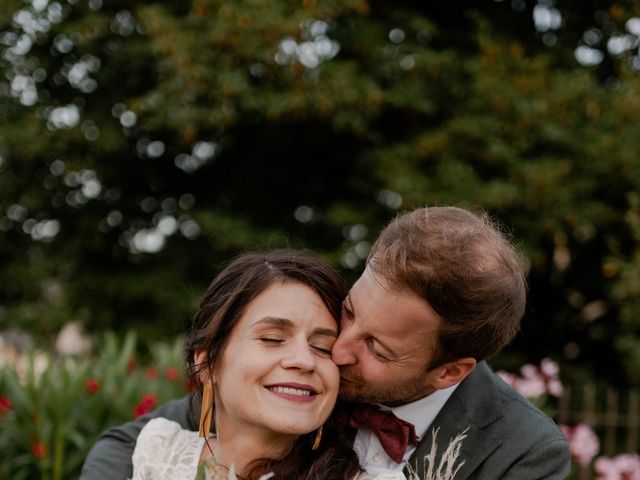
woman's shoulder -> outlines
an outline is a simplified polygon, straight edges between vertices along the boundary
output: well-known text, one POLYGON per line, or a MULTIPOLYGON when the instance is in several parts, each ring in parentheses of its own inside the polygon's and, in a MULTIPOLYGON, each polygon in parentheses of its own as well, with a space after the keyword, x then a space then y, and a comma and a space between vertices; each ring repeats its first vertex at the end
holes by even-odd
POLYGON ((157 417, 150 420, 141 431, 138 440, 150 437, 161 438, 166 440, 170 440, 178 436, 190 437, 191 436, 198 438, 197 432, 192 432, 181 427, 181 425, 174 421, 163 417, 157 417))
POLYGON ((141 431, 138 437, 132 458, 134 475, 132 480, 156 479, 154 480, 169 479, 191 480, 195 477, 204 441, 196 432, 184 429, 177 423, 168 419, 159 417, 149 421, 141 431))

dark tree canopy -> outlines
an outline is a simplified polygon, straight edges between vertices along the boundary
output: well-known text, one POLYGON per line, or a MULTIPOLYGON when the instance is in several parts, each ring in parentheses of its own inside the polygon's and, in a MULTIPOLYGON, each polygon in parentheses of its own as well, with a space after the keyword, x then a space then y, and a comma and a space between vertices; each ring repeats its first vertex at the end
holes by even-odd
POLYGON ((554 356, 577 378, 585 371, 620 384, 640 384, 640 138, 637 127, 640 114, 640 18, 634 1, 486 0, 441 2, 236 0, 238 1, 0 1, 0 15, 0 301, 0 329, 18 326, 49 336, 69 319, 81 319, 90 330, 138 328, 147 335, 164 336, 179 332, 192 313, 198 297, 222 261, 243 250, 285 246, 307 248, 341 266, 348 281, 355 279, 379 230, 399 211, 427 204, 452 204, 488 211, 508 227, 531 261, 529 306, 521 335, 501 358, 504 363, 554 356))

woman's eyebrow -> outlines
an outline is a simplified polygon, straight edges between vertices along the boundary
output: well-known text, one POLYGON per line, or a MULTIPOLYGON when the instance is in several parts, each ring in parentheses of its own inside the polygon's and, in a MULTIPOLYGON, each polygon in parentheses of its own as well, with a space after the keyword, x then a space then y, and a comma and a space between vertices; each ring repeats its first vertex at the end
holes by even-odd
POLYGON ((294 322, 290 320, 285 318, 266 316, 254 322, 252 326, 268 325, 276 327, 283 329, 290 329, 294 327, 294 322))

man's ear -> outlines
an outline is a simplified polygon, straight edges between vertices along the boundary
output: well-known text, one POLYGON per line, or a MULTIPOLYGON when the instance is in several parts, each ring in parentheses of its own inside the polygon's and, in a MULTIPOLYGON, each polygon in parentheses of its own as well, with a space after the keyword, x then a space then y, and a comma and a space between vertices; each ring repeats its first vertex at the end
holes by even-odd
POLYGON ((477 363, 475 359, 471 357, 464 357, 444 364, 436 368, 430 372, 433 375, 432 384, 436 389, 443 389, 459 383, 467 377, 474 369, 477 363))

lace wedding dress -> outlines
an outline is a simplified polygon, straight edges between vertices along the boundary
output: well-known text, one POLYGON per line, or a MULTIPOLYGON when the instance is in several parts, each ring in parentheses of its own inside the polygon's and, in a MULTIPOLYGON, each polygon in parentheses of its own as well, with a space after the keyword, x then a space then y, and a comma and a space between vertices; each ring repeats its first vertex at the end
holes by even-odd
MULTIPOLYGON (((148 422, 139 434, 132 458, 133 466, 133 476, 131 480, 195 480, 198 473, 201 453, 204 446, 204 439, 198 436, 199 433, 183 429, 178 423, 162 418, 155 418, 148 422)), ((352 480, 407 480, 401 472, 388 472, 390 473, 371 475, 362 473, 352 480)), ((217 476, 207 476, 213 479, 221 478, 219 471, 217 476)), ((236 478, 229 475, 229 479, 236 478)))

